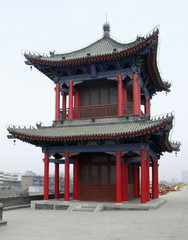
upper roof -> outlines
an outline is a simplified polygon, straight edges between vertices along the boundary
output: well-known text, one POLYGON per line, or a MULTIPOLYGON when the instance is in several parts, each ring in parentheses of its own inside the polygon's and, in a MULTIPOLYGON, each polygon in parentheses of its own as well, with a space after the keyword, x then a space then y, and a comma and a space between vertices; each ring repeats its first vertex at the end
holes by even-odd
MULTIPOLYGON (((40 142, 39 145, 43 142, 60 142, 64 141, 85 139, 86 140, 102 139, 131 138, 142 136, 156 132, 162 130, 168 133, 172 127, 173 116, 169 115, 169 116, 155 120, 139 120, 135 121, 135 119, 129 120, 123 119, 99 119, 94 123, 88 120, 73 121, 70 126, 70 121, 64 122, 63 124, 46 127, 30 128, 29 129, 23 128, 9 127, 8 130, 10 134, 19 139, 30 142, 32 144, 37 145, 36 141, 40 142)), ((179 151, 180 143, 172 143, 166 139, 168 139, 168 134, 165 134, 161 140, 161 144, 165 146, 162 148, 168 151, 179 151)))
POLYGON ((170 91, 170 83, 162 80, 157 66, 157 58, 158 36, 159 30, 157 27, 143 37, 137 36, 135 41, 128 43, 121 43, 116 41, 110 37, 110 27, 107 22, 103 27, 103 37, 86 47, 79 50, 61 54, 57 54, 51 51, 49 55, 26 52, 24 55, 27 60, 25 64, 32 65, 56 83, 57 82, 64 82, 78 78, 80 81, 84 74, 90 79, 91 75, 89 65, 95 63, 96 65, 97 73, 95 79, 99 78, 100 73, 102 77, 104 77, 102 73, 105 68, 102 63, 109 65, 111 62, 118 63, 112 66, 107 66, 113 68, 109 74, 113 74, 113 71, 116 70, 122 73, 127 69, 133 71, 132 68, 140 70, 144 78, 144 85, 147 86, 151 96, 155 94, 158 91, 170 91))
POLYGON ((55 52, 50 52, 49 56, 45 54, 38 54, 29 52, 25 52, 24 57, 25 55, 26 59, 32 62, 47 64, 56 65, 72 65, 80 63, 84 63, 85 61, 89 59, 94 62, 103 58, 99 58, 105 56, 108 59, 116 57, 126 56, 141 50, 143 48, 150 44, 154 40, 158 38, 158 32, 159 32, 158 28, 153 29, 150 33, 143 37, 137 37, 135 41, 128 43, 121 43, 116 41, 110 37, 110 27, 108 23, 103 25, 104 33, 102 38, 86 47, 79 50, 63 54, 55 54, 55 52))

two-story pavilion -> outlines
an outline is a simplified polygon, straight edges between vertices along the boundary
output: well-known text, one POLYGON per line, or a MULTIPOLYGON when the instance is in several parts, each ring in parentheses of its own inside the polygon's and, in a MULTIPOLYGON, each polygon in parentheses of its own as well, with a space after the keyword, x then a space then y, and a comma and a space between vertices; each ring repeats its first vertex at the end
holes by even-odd
POLYGON ((113 40, 110 36, 110 25, 106 22, 103 27, 103 37, 92 44, 80 50, 64 54, 58 54, 51 52, 49 56, 25 52, 26 64, 36 68, 53 81, 56 87, 55 119, 52 125, 47 127, 39 125, 35 128, 17 128, 9 127, 8 131, 13 137, 42 148, 45 157, 44 170, 45 174, 44 189, 44 199, 48 200, 49 170, 49 163, 55 163, 55 199, 59 199, 59 164, 65 164, 65 179, 64 200, 69 202, 69 163, 73 164, 73 199, 96 201, 114 201, 118 203, 132 199, 141 197, 141 204, 150 201, 150 166, 152 170, 152 193, 153 199, 158 198, 158 161, 164 152, 179 151, 180 143, 170 142, 169 135, 173 125, 173 115, 169 114, 158 118, 150 118, 150 101, 157 92, 164 91, 169 92, 170 84, 161 80, 156 61, 158 42, 158 32, 157 28, 144 37, 137 37, 134 42, 124 44, 113 40))

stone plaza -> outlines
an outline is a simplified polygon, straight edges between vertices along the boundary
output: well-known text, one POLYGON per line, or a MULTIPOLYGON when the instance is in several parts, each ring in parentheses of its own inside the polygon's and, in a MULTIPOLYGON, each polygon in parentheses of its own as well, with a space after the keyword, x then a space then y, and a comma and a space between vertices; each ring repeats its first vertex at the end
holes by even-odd
POLYGON ((23 240, 51 239, 55 240, 64 239, 95 239, 122 240, 120 239, 159 240, 167 239, 176 240, 188 239, 188 188, 187 186, 180 190, 182 191, 171 192, 168 194, 160 197, 160 199, 166 199, 167 201, 157 209, 149 210, 135 210, 113 211, 104 211, 96 213, 90 212, 70 212, 58 210, 32 210, 28 208, 16 210, 4 211, 3 218, 7 221, 7 225, 0 227, 0 240, 23 240))

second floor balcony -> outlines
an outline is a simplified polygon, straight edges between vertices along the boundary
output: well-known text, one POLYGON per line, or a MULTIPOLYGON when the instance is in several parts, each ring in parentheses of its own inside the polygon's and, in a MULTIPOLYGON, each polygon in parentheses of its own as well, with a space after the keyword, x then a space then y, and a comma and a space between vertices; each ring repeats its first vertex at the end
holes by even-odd
MULTIPOLYGON (((115 117, 119 116, 118 113, 118 104, 107 104, 105 105, 93 105, 89 106, 73 107, 73 119, 81 119, 98 118, 115 117)), ((134 103, 130 102, 122 105, 123 111, 123 116, 128 116, 133 115, 133 104, 134 103)), ((67 108, 65 109, 60 109, 60 120, 67 120, 69 115, 69 109, 67 108)))

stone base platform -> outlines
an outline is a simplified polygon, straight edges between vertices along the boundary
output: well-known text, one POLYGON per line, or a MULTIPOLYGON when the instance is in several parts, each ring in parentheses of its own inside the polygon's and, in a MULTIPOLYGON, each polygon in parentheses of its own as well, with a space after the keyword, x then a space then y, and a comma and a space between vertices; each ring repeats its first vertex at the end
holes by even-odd
POLYGON ((136 199, 131 201, 125 202, 123 202, 119 204, 112 202, 95 202, 79 201, 71 200, 67 202, 62 199, 56 200, 46 200, 32 201, 31 204, 31 209, 36 210, 63 210, 68 212, 77 211, 98 212, 103 211, 107 211, 138 210, 147 210, 156 209, 166 202, 166 200, 162 198, 163 199, 159 198, 159 199, 152 200, 146 204, 142 204, 140 203, 140 199, 136 199))
POLYGON ((8 224, 7 223, 7 221, 1 220, 0 221, 0 226, 8 224))

